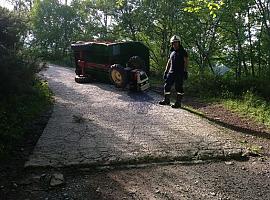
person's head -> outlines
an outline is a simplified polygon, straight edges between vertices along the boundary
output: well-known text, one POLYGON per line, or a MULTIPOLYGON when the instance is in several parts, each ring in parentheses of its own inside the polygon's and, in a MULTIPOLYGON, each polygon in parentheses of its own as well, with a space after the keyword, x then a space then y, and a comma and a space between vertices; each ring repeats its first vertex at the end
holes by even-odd
POLYGON ((172 46, 172 47, 174 50, 178 50, 180 46, 180 37, 176 35, 175 35, 171 37, 170 42, 172 46))

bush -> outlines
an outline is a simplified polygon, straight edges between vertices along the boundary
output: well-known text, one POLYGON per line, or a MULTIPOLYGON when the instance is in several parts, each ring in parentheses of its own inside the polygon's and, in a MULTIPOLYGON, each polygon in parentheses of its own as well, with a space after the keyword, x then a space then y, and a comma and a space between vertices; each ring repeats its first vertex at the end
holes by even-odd
POLYGON ((0 131, 1 129, 0 136, 0 158, 3 154, 7 154, 12 147, 26 132, 27 125, 33 121, 39 114, 51 104, 51 93, 46 83, 35 80, 31 93, 18 95, 19 94, 14 94, 10 96, 4 100, 0 101, 0 131))
POLYGON ((249 77, 236 80, 232 77, 219 77, 210 74, 199 77, 194 76, 189 79, 187 83, 187 87, 186 92, 190 95, 206 98, 209 100, 217 100, 222 102, 229 108, 235 111, 251 118, 270 127, 270 106, 269 102, 270 98, 270 81, 266 78, 253 78, 249 77))
POLYGON ((6 9, 0 7, 0 76, 0 156, 9 151, 13 144, 25 134, 26 125, 32 120, 47 106, 50 101, 50 94, 48 91, 48 87, 35 79, 36 66, 34 61, 30 58, 26 59, 23 47, 23 38, 25 38, 25 34, 26 26, 22 19, 6 9))
POLYGON ((263 78, 254 78, 250 77, 237 80, 234 79, 234 77, 227 77, 215 76, 211 74, 201 76, 192 76, 187 82, 187 93, 190 95, 197 96, 210 97, 229 98, 234 97, 238 98, 243 96, 243 94, 249 91, 269 101, 270 95, 270 80, 263 78))
POLYGON ((75 61, 73 57, 73 54, 72 53, 68 53, 68 55, 60 57, 59 59, 59 57, 56 59, 47 59, 49 62, 54 64, 63 66, 67 67, 71 67, 75 68, 75 61))
POLYGON ((270 103, 263 99, 263 98, 256 95, 250 91, 244 92, 242 98, 238 99, 229 99, 224 101, 224 104, 229 108, 233 110, 243 114, 243 115, 248 116, 254 119, 259 122, 264 124, 269 127, 270 127, 270 103))
POLYGON ((1 62, 0 69, 0 100, 6 99, 9 95, 14 94, 21 94, 30 90, 32 86, 32 82, 34 74, 34 64, 30 64, 24 61, 22 52, 23 48, 23 39, 25 35, 26 26, 22 19, 6 9, 0 7, 0 64, 1 62))

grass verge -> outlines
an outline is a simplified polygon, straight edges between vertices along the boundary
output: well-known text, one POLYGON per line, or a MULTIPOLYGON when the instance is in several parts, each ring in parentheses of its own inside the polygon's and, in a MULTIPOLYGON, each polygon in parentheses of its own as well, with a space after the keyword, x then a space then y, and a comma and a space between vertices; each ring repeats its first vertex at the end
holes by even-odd
POLYGON ((52 104, 52 94, 46 82, 40 80, 36 80, 34 84, 32 89, 26 94, 20 95, 12 95, 8 97, 4 100, 0 101, 0 131, 1 129, 0 136, 0 157, 4 157, 8 155, 10 151, 17 142, 26 134, 26 130, 30 123, 52 104))
MULTIPOLYGON (((216 95, 209 93, 202 93, 204 92, 194 93, 194 88, 190 85, 189 85, 186 93, 188 97, 193 94, 197 94, 196 99, 197 100, 206 104, 223 104, 226 108, 239 114, 246 118, 250 118, 259 123, 263 124, 270 129, 270 102, 259 96, 250 91, 245 92, 241 95, 235 95, 228 91, 222 91, 220 95, 216 95)), ((150 82, 151 86, 162 86, 163 84, 161 77, 150 77, 150 82)), ((189 106, 186 110, 192 110, 193 113, 198 113, 202 116, 204 114, 189 106)))
POLYGON ((236 99, 223 99, 222 102, 227 108, 236 112, 239 113, 245 117, 251 118, 258 122, 263 124, 269 128, 270 128, 270 103, 263 99, 258 96, 254 95, 253 93, 248 91, 244 94, 242 98, 236 99))

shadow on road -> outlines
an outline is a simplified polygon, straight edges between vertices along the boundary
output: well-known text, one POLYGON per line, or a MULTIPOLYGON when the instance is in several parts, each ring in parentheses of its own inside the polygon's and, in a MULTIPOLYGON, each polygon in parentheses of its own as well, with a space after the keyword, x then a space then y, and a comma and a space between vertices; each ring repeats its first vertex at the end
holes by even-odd
POLYGON ((199 113, 193 110, 188 108, 188 107, 181 108, 187 111, 197 115, 208 120, 228 129, 239 132, 262 138, 270 139, 270 134, 264 131, 257 131, 242 127, 237 126, 220 121, 219 120, 208 117, 204 114, 199 113))

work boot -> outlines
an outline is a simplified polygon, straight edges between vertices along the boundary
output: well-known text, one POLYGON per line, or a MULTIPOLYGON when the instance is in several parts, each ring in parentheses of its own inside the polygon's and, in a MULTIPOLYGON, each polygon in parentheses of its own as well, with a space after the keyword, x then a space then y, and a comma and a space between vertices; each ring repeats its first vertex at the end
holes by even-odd
POLYGON ((160 105, 170 105, 170 94, 165 94, 164 98, 165 96, 164 100, 159 102, 160 105))
POLYGON ((183 95, 181 94, 177 94, 176 100, 175 104, 170 107, 174 108, 181 108, 181 103, 183 95))

